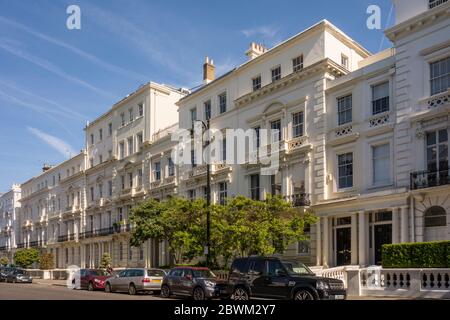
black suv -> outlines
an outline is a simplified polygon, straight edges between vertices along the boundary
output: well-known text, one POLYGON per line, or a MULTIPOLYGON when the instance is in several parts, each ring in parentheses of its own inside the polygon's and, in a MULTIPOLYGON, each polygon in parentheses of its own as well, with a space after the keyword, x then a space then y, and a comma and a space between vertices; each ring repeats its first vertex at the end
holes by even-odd
POLYGON ((311 270, 302 263, 290 261, 283 261, 278 258, 272 257, 251 257, 247 258, 241 258, 234 260, 229 274, 227 291, 233 300, 247 300, 252 297, 259 298, 301 300, 341 300, 346 299, 346 292, 344 284, 341 280, 316 276, 311 270))

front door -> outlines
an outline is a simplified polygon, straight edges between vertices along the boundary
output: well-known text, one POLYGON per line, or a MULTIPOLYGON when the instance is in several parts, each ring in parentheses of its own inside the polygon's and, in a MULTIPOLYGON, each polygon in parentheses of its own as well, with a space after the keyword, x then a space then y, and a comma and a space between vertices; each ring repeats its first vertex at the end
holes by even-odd
POLYGON ((383 224, 379 225, 374 225, 374 236, 375 264, 377 265, 381 265, 382 263, 382 245, 385 244, 391 244, 392 242, 392 224, 383 224))
POLYGON ((350 265, 351 263, 351 227, 346 227, 344 228, 336 228, 336 258, 337 266, 350 265))

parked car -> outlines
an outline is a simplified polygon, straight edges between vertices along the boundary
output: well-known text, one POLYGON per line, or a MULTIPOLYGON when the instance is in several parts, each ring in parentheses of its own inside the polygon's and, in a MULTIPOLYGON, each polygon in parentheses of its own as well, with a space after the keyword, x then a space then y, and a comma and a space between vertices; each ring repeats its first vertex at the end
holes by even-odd
POLYGON ((337 279, 318 277, 307 267, 303 264, 298 262, 284 261, 274 257, 248 257, 234 260, 228 278, 228 292, 232 300, 247 300, 254 297, 259 298, 278 299, 301 300, 337 300, 346 299, 347 294, 342 281, 337 279))
POLYGON ((226 283, 217 279, 213 272, 207 268, 185 267, 177 267, 172 269, 164 279, 161 288, 161 296, 167 298, 173 295, 192 297, 195 300, 204 300, 227 295, 227 288, 226 283))
POLYGON ((158 269, 133 268, 120 271, 119 273, 112 277, 106 278, 105 288, 105 292, 111 293, 112 292, 127 292, 131 295, 134 295, 139 292, 146 291, 151 291, 156 294, 159 294, 161 290, 161 286, 163 279, 166 274, 164 270, 158 269))
POLYGON ((0 267, 0 282, 5 281, 6 283, 8 273, 11 272, 13 268, 9 267, 0 267))
POLYGON ((100 269, 81 269, 79 275, 79 289, 86 289, 90 291, 99 290, 104 290, 106 280, 112 276, 105 271, 100 269))
POLYGON ((28 274, 26 270, 22 269, 18 269, 14 268, 7 274, 6 282, 19 283, 32 283, 32 277, 28 274))

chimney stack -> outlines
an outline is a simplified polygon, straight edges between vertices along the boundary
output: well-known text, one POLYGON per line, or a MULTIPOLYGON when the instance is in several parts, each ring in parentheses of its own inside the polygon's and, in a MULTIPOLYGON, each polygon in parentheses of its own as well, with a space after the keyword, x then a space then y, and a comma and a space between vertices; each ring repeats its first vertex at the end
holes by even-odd
POLYGON ((261 44, 258 44, 254 42, 253 41, 250 45, 249 49, 247 50, 245 54, 246 54, 249 60, 253 60, 255 58, 268 51, 268 49, 261 44))
POLYGON ((207 84, 215 80, 215 68, 213 60, 208 57, 206 57, 205 62, 203 66, 203 83, 206 84, 207 84))

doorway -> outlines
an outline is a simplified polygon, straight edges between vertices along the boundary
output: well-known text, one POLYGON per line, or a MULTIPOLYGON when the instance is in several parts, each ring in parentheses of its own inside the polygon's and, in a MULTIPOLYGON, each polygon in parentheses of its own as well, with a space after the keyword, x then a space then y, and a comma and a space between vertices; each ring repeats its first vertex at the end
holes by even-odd
POLYGON ((338 266, 351 265, 351 227, 345 227, 343 228, 336 228, 336 265, 338 266))
POLYGON ((374 225, 374 252, 375 264, 377 265, 381 265, 382 263, 382 245, 387 244, 391 244, 392 242, 392 224, 377 224, 379 225, 374 225))

